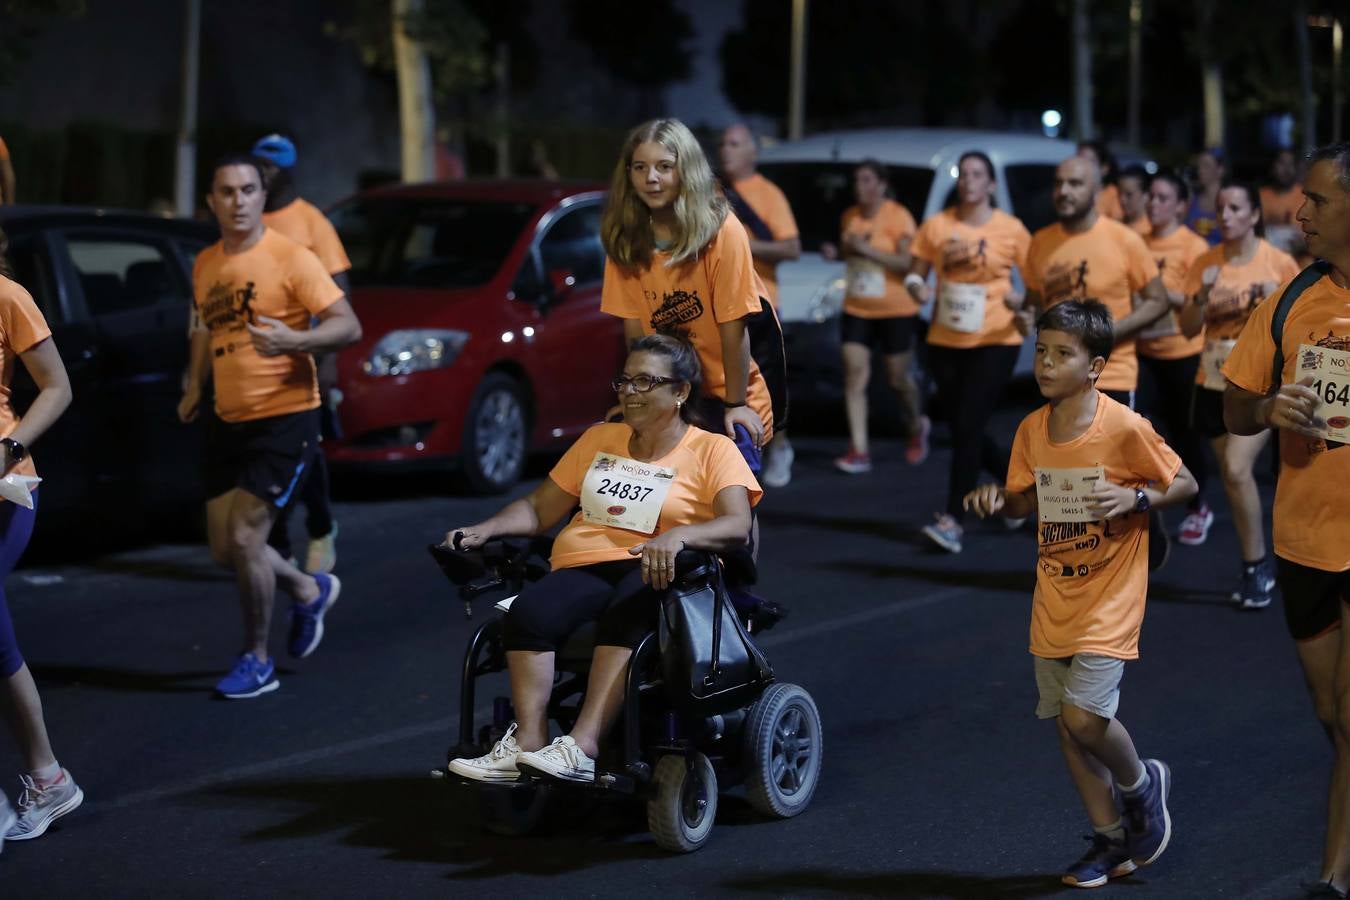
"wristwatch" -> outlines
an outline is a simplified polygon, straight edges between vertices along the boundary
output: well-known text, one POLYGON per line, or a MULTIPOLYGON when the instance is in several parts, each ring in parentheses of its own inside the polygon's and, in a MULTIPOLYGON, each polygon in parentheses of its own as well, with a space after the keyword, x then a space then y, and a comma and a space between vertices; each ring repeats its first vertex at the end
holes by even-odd
POLYGON ((1150 501, 1145 491, 1140 488, 1135 488, 1135 498, 1134 512, 1144 512, 1149 510, 1150 506, 1150 501))
POLYGON ((727 401, 723 401, 723 405, 725 409, 730 409, 746 407, 747 403, 744 401, 731 402, 727 401))
POLYGON ((4 446, 9 464, 20 462, 26 455, 26 449, 23 444, 9 437, 0 438, 0 446, 4 446))

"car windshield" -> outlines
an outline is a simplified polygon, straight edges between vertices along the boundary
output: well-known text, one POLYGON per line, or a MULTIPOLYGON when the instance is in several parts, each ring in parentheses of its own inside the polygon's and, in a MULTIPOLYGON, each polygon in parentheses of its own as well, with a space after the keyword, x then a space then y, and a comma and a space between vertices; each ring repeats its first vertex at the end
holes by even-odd
POLYGON ((353 285, 456 288, 479 286, 491 280, 534 215, 535 207, 527 203, 391 197, 357 199, 334 209, 331 216, 352 262, 350 277, 353 285))
MULTIPOLYGON (((765 162, 759 166, 759 172, 778 186, 787 196, 797 223, 804 251, 817 252, 822 242, 838 242, 841 216, 856 201, 852 185, 856 163, 836 162, 765 162)), ((922 220, 928 196, 934 180, 934 171, 928 168, 888 165, 890 191, 895 200, 905 206, 916 220, 922 220)))

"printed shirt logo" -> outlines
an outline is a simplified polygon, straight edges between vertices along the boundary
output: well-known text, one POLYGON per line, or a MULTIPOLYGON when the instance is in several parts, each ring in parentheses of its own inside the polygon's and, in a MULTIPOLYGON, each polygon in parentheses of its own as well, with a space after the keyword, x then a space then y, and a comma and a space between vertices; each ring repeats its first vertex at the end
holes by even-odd
POLYGON ((1089 270, 1089 262, 1084 258, 1075 265, 1057 262, 1048 268, 1044 282, 1044 294, 1047 300, 1054 303, 1076 300, 1082 301, 1088 299, 1088 289, 1087 282, 1089 270))
POLYGON ((1209 300, 1205 307, 1205 317, 1207 324, 1217 325, 1238 320, 1244 321, 1250 316, 1251 312, 1267 295, 1267 285, 1259 282, 1249 283, 1245 290, 1235 290, 1216 285, 1211 292, 1209 300))
POLYGON ((697 291, 676 290, 664 295, 663 302, 651 315, 651 325, 655 329, 687 324, 704 316, 704 307, 697 291))
POLYGON ((988 242, 982 237, 975 243, 958 236, 951 236, 943 250, 943 271, 949 273, 956 272, 963 269, 980 270, 987 270, 988 258, 987 260, 988 242))
POLYGON ((250 281, 241 288, 235 288, 232 283, 215 282, 208 288, 205 302, 201 306, 200 317, 213 334, 223 331, 240 332, 245 331, 245 324, 255 324, 254 304, 257 298, 254 282, 250 281))

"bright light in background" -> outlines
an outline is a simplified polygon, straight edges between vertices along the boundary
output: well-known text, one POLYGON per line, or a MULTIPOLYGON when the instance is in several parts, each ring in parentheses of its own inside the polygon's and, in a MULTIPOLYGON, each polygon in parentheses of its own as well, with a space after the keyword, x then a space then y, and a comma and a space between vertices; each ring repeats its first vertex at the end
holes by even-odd
POLYGON ((1061 113, 1057 110, 1053 109, 1047 109, 1042 113, 1041 122, 1044 134, 1048 137, 1057 137, 1059 132, 1059 128, 1063 121, 1061 113))
POLYGON ((514 339, 514 333, 509 331, 502 333, 501 338, 502 343, 511 343, 514 339))

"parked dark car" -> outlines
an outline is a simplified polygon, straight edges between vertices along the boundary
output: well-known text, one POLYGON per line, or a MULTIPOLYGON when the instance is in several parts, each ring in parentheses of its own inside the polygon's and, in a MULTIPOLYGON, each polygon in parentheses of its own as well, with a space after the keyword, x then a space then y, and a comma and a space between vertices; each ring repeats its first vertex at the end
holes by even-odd
POLYGON ((352 260, 352 297, 365 337, 340 353, 338 361, 342 439, 327 446, 334 465, 458 467, 472 487, 484 492, 504 491, 520 477, 528 452, 563 447, 615 404, 610 384, 624 359, 621 321, 599 311, 605 257, 599 235, 603 186, 533 181, 491 181, 385 187, 366 191, 336 206, 330 213, 352 260))
MULTIPOLYGON (((32 295, 47 320, 70 377, 75 398, 69 410, 33 449, 41 477, 39 529, 75 515, 85 522, 114 521, 129 529, 144 523, 139 518, 200 504, 200 428, 182 426, 175 415, 187 359, 187 332, 191 299, 191 269, 196 253, 216 239, 215 226, 136 213, 85 208, 0 206, 0 227, 9 235, 9 257, 17 279, 32 295)), ((20 365, 12 382, 14 407, 22 414, 37 392, 20 365)))

